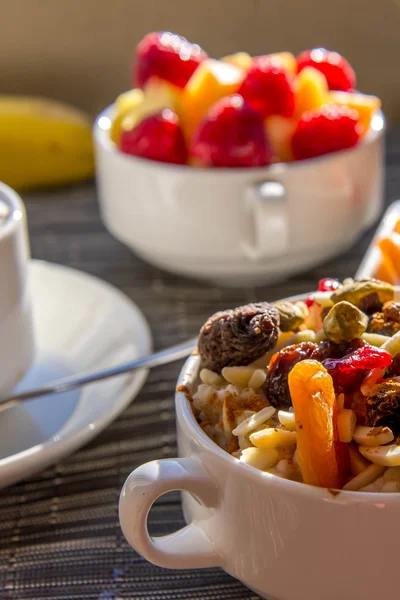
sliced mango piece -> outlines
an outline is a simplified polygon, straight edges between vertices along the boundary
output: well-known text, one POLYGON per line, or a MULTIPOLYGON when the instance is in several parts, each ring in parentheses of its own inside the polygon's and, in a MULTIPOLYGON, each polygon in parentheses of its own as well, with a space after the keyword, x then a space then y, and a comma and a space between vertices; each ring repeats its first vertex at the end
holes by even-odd
POLYGON ((182 94, 180 105, 180 115, 184 132, 188 140, 190 140, 194 131, 210 107, 217 101, 223 97, 237 92, 244 76, 244 70, 226 62, 209 59, 201 63, 188 82, 182 94))
MULTIPOLYGON (((168 108, 179 114, 179 109, 180 99, 182 92, 179 88, 168 82, 154 78, 150 78, 143 89, 142 96, 142 100, 135 105, 129 106, 127 102, 128 109, 122 110, 114 121, 114 126, 112 129, 112 138, 117 144, 122 130, 129 130, 135 127, 144 119, 163 110, 164 108, 168 108)), ((142 90, 133 90, 137 92, 142 90)))
POLYGON ((253 61, 252 57, 248 53, 244 52, 237 52, 237 53, 223 57, 221 60, 225 62, 240 68, 244 70, 244 71, 248 71, 252 67, 253 61))
POLYGON ((286 70, 291 73, 297 74, 297 62, 295 57, 292 53, 288 52, 281 52, 277 53, 266 55, 271 58, 279 64, 286 70))
POLYGON ((312 360, 305 360, 296 364, 289 374, 289 387, 296 420, 297 444, 298 460, 304 482, 316 486, 340 489, 344 485, 347 472, 345 459, 346 445, 339 441, 338 428, 338 411, 332 378, 320 362, 312 360))
POLYGON ((387 257, 388 263, 390 262, 394 269, 397 277, 400 277, 400 234, 395 232, 388 237, 380 239, 378 242, 378 246, 380 249, 384 257, 387 257))
POLYGON ((110 137, 114 143, 118 144, 121 132, 123 119, 131 111, 137 111, 139 107, 143 102, 144 98, 144 92, 140 89, 135 89, 122 93, 115 101, 116 114, 112 122, 110 130, 110 137))
POLYGON ((269 141, 272 148, 274 162, 287 162, 292 160, 291 143, 292 134, 296 125, 296 120, 287 118, 277 115, 272 115, 265 120, 264 125, 267 138, 269 141))
POLYGON ((328 85, 325 75, 313 67, 305 67, 299 74, 295 81, 295 117, 299 119, 305 111, 313 110, 317 109, 327 102, 329 93, 328 85))
POLYGON ((361 135, 364 135, 369 129, 373 115, 381 108, 381 100, 375 96, 358 93, 338 91, 333 91, 329 93, 329 102, 334 104, 347 106, 358 111, 359 117, 359 122, 362 130, 361 135))

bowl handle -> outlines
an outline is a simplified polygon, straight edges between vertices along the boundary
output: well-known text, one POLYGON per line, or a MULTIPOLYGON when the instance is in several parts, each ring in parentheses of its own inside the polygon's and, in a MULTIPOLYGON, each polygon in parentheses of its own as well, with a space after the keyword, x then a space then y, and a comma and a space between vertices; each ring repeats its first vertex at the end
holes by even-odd
POLYGON ((147 518, 152 505, 157 498, 168 491, 183 490, 195 495, 205 507, 216 506, 218 489, 197 458, 183 458, 181 459, 165 459, 153 461, 140 466, 130 474, 125 483, 120 496, 119 511, 120 523, 125 537, 131 546, 148 560, 161 567, 176 569, 220 566, 222 561, 219 555, 205 533, 195 521, 183 528, 171 534, 152 538, 147 530, 147 518))
POLYGON ((252 221, 250 237, 241 244, 246 257, 253 260, 265 257, 272 257, 284 254, 287 250, 289 245, 288 205, 286 191, 282 183, 277 181, 266 181, 249 186, 246 191, 246 201, 247 209, 251 216, 252 221))

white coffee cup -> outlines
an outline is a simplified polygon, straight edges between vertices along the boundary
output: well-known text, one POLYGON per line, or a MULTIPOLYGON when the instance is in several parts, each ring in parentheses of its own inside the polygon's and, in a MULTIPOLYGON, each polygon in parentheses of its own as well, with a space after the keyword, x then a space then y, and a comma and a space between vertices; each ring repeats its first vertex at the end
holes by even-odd
POLYGON ((26 214, 23 202, 16 192, 4 184, 0 182, 0 397, 7 394, 23 376, 30 366, 34 356, 34 339, 32 317, 32 307, 29 282, 29 266, 30 254, 28 238, 26 214))
POLYGON ((400 511, 400 494, 351 492, 323 489, 284 479, 242 463, 215 444, 201 429, 194 416, 184 390, 191 390, 198 376, 199 356, 191 356, 183 367, 179 380, 175 403, 176 410, 179 458, 153 461, 139 467, 128 477, 120 496, 120 521, 124 535, 133 548, 151 562, 165 568, 178 569, 210 567, 221 567, 264 598, 271 600, 374 600, 396 597, 398 547, 397 528, 400 511), (169 535, 152 538, 147 530, 147 517, 152 504, 159 496, 173 490, 183 490, 183 510, 187 526, 169 535))
POLYGON ((364 230, 372 224, 381 211, 383 195, 383 144, 384 120, 380 112, 373 118, 370 131, 356 147, 312 159, 260 168, 203 169, 161 163, 123 154, 110 139, 109 130, 115 111, 111 106, 98 117, 94 130, 100 209, 103 220, 110 232, 150 263, 178 274, 215 281, 224 285, 259 285, 288 276, 322 262, 352 245, 364 230))

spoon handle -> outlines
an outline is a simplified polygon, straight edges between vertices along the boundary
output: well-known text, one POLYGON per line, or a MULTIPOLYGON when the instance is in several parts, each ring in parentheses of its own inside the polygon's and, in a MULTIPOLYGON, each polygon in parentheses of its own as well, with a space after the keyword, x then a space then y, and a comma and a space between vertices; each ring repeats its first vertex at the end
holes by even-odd
POLYGON ((139 368, 151 368, 176 361, 189 355, 196 349, 197 343, 197 337, 186 341, 141 358, 99 371, 90 373, 85 373, 76 377, 73 376, 55 381, 38 388, 32 389, 14 394, 4 399, 0 400, 0 412, 12 406, 24 401, 51 394, 64 392, 78 388, 90 383, 99 381, 135 370, 139 368))

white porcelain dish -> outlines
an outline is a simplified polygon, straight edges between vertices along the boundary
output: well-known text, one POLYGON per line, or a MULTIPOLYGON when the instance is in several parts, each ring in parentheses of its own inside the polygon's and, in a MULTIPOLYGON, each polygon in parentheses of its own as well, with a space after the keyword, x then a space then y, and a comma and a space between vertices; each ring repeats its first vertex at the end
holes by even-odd
MULTIPOLYGON (((23 390, 58 378, 117 364, 151 352, 151 335, 146 321, 137 307, 119 291, 98 279, 75 270, 39 261, 32 261, 29 268, 37 351, 33 365, 16 389, 23 390)), ((4 487, 29 476, 68 455, 89 441, 122 412, 140 390, 148 373, 141 370, 131 374, 123 375, 69 392, 37 399, 10 409, 0 414, 0 487, 4 487)))
POLYGON ((34 357, 35 348, 34 333, 32 322, 32 301, 28 275, 30 254, 25 207, 17 193, 5 184, 0 183, 0 395, 5 394, 11 390, 22 377, 30 366, 34 357))
POLYGON ((259 285, 279 279, 321 262, 351 246, 366 227, 370 226, 380 213, 382 200, 384 119, 381 113, 373 118, 373 127, 364 141, 354 148, 315 159, 254 169, 202 169, 170 165, 129 156, 119 152, 109 136, 109 129, 115 109, 111 106, 98 117, 94 129, 99 199, 102 218, 110 232, 149 262, 171 272, 217 282, 223 285, 259 285))
MULTIPOLYGON (((220 567, 241 581, 263 598, 270 600, 375 600, 392 596, 397 585, 397 540, 396 529, 400 511, 400 494, 353 492, 323 489, 284 479, 241 463, 214 443, 198 425, 184 391, 177 391, 175 399, 179 458, 153 461, 139 467, 128 477, 120 496, 120 520, 124 535, 133 548, 148 560, 160 566, 174 569, 220 567), (148 512, 156 498, 170 490, 183 490, 183 511, 188 526, 170 535, 154 538, 149 535, 147 527, 148 512)), ((178 381, 179 389, 191 391, 198 381, 199 356, 191 356, 183 367, 178 381)))
POLYGON ((356 278, 369 277, 373 276, 376 272, 381 259, 381 252, 375 243, 380 239, 389 236, 394 230, 395 224, 400 218, 400 200, 399 200, 392 203, 386 211, 380 223, 368 249, 356 273, 356 278))

